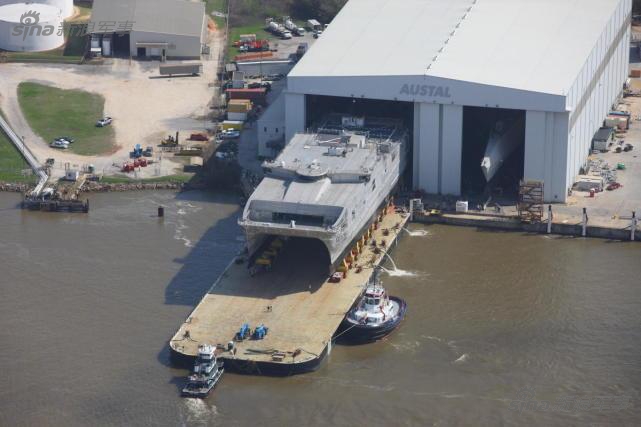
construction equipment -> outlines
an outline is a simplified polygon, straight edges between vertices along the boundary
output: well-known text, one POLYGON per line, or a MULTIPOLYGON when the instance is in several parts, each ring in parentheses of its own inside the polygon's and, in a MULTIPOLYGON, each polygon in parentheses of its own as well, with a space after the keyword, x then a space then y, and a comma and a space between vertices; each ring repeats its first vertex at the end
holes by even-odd
POLYGON ((136 144, 132 152, 130 152, 130 158, 138 159, 139 158, 143 156, 143 150, 140 144, 136 144))
POLYGON ((168 135, 168 137, 162 140, 161 143, 162 146, 175 146, 179 144, 179 132, 176 132, 176 133, 175 137, 171 135, 168 135))
POLYGON ((242 341, 246 339, 251 335, 251 331, 250 327, 248 323, 244 323, 236 334, 235 339, 237 341, 242 341))
POLYGON ((252 335, 253 339, 258 340, 264 339, 269 329, 262 324, 260 326, 256 327, 252 335))

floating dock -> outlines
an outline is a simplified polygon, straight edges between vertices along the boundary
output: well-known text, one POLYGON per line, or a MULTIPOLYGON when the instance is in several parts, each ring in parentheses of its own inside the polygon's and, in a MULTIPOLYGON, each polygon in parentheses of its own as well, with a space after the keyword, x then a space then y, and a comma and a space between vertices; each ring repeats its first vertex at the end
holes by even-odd
POLYGON ((37 198, 25 198, 22 203, 22 208, 34 211, 57 212, 64 212, 89 213, 89 204, 88 200, 83 201, 81 200, 45 200, 37 198))
POLYGON ((264 339, 256 340, 251 338, 235 343, 235 351, 224 350, 219 356, 225 363, 225 369, 243 373, 273 375, 290 375, 312 371, 318 368, 325 355, 331 351, 332 339, 346 313, 362 293, 375 267, 381 263, 386 253, 397 240, 409 217, 407 213, 398 211, 393 206, 386 208, 369 231, 369 240, 363 236, 364 245, 343 279, 338 283, 329 282, 326 250, 319 240, 289 238, 270 271, 252 276, 245 262, 233 261, 204 297, 170 341, 173 361, 192 364, 201 344, 218 344, 226 349, 244 323, 248 323, 252 329, 263 324, 269 330, 264 339))

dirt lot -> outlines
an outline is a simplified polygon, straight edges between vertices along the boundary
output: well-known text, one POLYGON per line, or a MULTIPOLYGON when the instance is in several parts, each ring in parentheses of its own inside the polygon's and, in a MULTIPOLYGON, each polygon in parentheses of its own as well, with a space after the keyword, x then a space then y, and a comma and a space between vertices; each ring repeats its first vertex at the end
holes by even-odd
MULTIPOLYGON (((109 59, 102 65, 5 64, 0 64, 0 108, 16 132, 24 138, 25 142, 41 162, 50 157, 56 159, 53 177, 62 176, 64 164, 68 163, 74 167, 93 164, 98 172, 110 175, 118 171, 121 164, 129 158, 129 153, 135 144, 148 145, 157 145, 161 138, 179 131, 184 135, 209 128, 213 125, 204 118, 209 112, 209 103, 217 93, 215 85, 217 60, 222 48, 221 33, 213 32, 210 39, 211 54, 202 60, 204 71, 200 77, 158 78, 158 61, 143 62, 120 59, 109 59), (105 114, 112 117, 117 146, 115 152, 102 156, 82 156, 53 149, 32 131, 25 119, 19 106, 17 96, 17 85, 25 81, 31 81, 66 89, 79 89, 100 94, 105 97, 105 114)), ((171 157, 164 156, 154 168, 143 169, 140 178, 173 174, 183 165, 172 161, 171 157)))

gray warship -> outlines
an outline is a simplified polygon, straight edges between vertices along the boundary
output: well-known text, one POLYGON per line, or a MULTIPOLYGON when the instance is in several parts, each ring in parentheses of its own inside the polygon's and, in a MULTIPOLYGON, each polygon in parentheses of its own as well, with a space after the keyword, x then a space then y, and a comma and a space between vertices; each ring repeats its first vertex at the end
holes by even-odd
POLYGON ((331 265, 335 265, 364 229, 369 226, 379 207, 386 202, 406 167, 409 145, 407 131, 400 120, 346 116, 329 117, 316 131, 295 134, 277 158, 263 163, 264 177, 247 202, 239 223, 245 231, 248 251, 250 255, 255 253, 275 236, 309 238, 321 240, 327 248, 331 265))

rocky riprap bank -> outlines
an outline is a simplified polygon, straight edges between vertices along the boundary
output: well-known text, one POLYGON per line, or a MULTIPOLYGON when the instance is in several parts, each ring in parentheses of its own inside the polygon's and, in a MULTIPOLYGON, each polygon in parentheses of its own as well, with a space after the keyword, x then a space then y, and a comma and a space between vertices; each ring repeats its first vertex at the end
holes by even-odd
POLYGON ((29 184, 21 183, 10 183, 0 182, 0 192, 17 192, 22 193, 26 192, 32 188, 33 188, 33 186, 29 184))
MULTIPOLYGON (((111 183, 87 182, 81 187, 81 192, 89 193, 96 192, 119 192, 134 191, 157 190, 185 190, 204 189, 205 185, 198 184, 169 182, 147 183, 111 183)), ((24 193, 33 188, 33 185, 21 183, 8 183, 0 182, 0 192, 15 192, 24 193)))
POLYGON ((179 190, 186 189, 187 185, 182 183, 169 182, 147 183, 111 183, 87 182, 81 187, 81 192, 119 192, 132 191, 155 190, 179 190))

